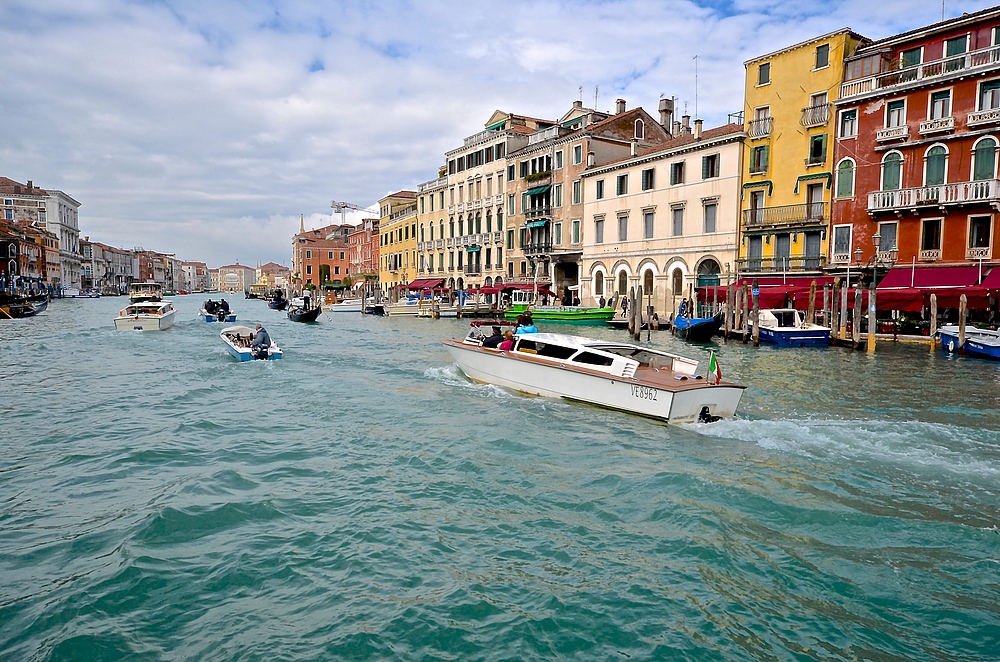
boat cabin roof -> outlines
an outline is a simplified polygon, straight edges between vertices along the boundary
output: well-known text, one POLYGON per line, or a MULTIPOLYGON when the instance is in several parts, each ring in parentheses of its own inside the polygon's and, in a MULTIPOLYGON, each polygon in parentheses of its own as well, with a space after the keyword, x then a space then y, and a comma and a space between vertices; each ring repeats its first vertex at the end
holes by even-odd
POLYGON ((699 365, 697 361, 663 351, 626 343, 593 339, 579 336, 549 333, 532 333, 515 335, 514 351, 531 353, 537 356, 586 364, 593 369, 603 369, 621 375, 621 371, 634 373, 635 369, 642 366, 647 366, 657 369, 661 368, 682 374, 693 374, 699 365))

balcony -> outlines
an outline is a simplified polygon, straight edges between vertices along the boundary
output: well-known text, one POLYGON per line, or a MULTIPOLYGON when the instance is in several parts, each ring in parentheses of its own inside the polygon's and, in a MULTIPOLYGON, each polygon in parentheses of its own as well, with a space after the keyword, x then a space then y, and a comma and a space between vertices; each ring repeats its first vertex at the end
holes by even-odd
POLYGON ((740 273, 780 273, 817 271, 824 268, 828 264, 825 256, 815 256, 784 257, 774 258, 741 258, 736 261, 740 273))
POLYGON ((881 129, 876 132, 876 140, 879 142, 883 142, 895 140, 906 140, 909 136, 909 125, 904 124, 904 125, 885 128, 881 129))
POLYGON ((880 73, 869 77, 846 82, 841 85, 840 99, 867 94, 878 91, 887 91, 916 86, 925 82, 939 83, 944 79, 958 77, 1000 68, 1000 46, 992 46, 987 48, 949 57, 934 60, 904 69, 880 73))
POLYGON ((442 239, 437 239, 439 240, 435 240, 435 247, 438 249, 443 249, 444 247, 444 240, 442 239))
POLYGON ((808 167, 822 165, 826 163, 827 158, 825 153, 818 155, 812 155, 808 157, 804 160, 805 166, 808 167))
POLYGON ((821 223, 827 221, 827 202, 768 207, 744 210, 744 228, 752 228, 770 226, 779 226, 810 223, 821 223))
POLYGON ((464 270, 465 275, 480 275, 482 272, 480 265, 474 263, 465 265, 464 270))
POLYGON ((941 249, 928 249, 919 251, 918 258, 921 261, 941 261, 941 249))
POLYGON ((967 118, 967 123, 969 127, 987 124, 1000 123, 1000 108, 994 108, 970 113, 967 118))
POLYGON ((799 123, 806 128, 826 125, 829 121, 831 105, 830 103, 826 103, 808 107, 802 109, 802 115, 799 123))
POLYGON ((494 231, 492 240, 494 244, 499 244, 503 243, 503 231, 494 231))
POLYGON ((869 192, 867 211, 871 214, 881 211, 911 210, 915 212, 921 208, 981 203, 1000 204, 1000 179, 987 180, 884 191, 869 192))
POLYGON ((535 242, 521 245, 522 252, 526 255, 538 255, 551 253, 552 249, 552 244, 549 240, 548 242, 535 242))
POLYGON ((970 247, 966 249, 966 260, 988 259, 992 259, 992 247, 970 247))
POLYGON ((938 118, 920 122, 919 131, 922 135, 933 133, 949 131, 953 131, 955 127, 955 119, 952 115, 951 117, 938 118))
POLYGON ((747 127, 747 133, 750 138, 760 138, 769 136, 771 134, 773 126, 773 117, 765 117, 752 120, 749 121, 747 127))
POLYGON ((545 217, 551 216, 551 207, 547 206, 540 206, 524 209, 524 215, 526 219, 545 217))

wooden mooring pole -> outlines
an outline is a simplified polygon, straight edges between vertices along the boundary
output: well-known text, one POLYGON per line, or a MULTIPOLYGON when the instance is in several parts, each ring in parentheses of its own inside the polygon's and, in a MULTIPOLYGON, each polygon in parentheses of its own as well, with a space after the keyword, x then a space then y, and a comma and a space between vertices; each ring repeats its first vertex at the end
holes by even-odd
POLYGON ((751 293, 753 302, 752 317, 752 336, 753 344, 755 347, 759 346, 759 291, 758 280, 754 278, 752 285, 752 291, 751 293))
POLYGON ((936 348, 937 314, 938 314, 937 305, 937 295, 932 293, 930 296, 930 317, 929 344, 932 351, 936 348))
POLYGON ((876 308, 876 292, 874 280, 869 286, 868 295, 869 300, 868 311, 868 327, 867 352, 872 354, 875 350, 876 344, 876 334, 878 322, 876 308))
POLYGON ((966 337, 966 327, 968 312, 967 298, 965 294, 962 294, 960 298, 959 307, 959 338, 958 342, 959 346, 958 350, 960 354, 964 354, 964 348, 966 337))

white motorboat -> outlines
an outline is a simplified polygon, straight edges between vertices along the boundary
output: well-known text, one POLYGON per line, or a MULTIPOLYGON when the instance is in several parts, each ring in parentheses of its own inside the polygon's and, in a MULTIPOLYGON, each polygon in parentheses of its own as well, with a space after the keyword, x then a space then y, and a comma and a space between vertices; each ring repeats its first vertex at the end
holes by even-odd
POLYGON ((335 303, 323 305, 323 310, 328 313, 339 312, 361 313, 363 303, 361 298, 350 298, 348 299, 344 299, 335 303))
POLYGON ((163 287, 160 283, 152 282, 139 282, 129 284, 128 295, 132 303, 137 303, 147 301, 160 301, 163 296, 163 287))
POLYGON ((528 394, 579 401, 677 423, 705 422, 734 416, 745 387, 727 382, 714 383, 716 374, 705 377, 696 374, 698 361, 661 351, 635 345, 561 334, 539 333, 517 335, 511 348, 504 350, 483 347, 481 330, 475 326, 465 339, 444 340, 448 352, 467 376, 477 382, 493 384, 528 394))
POLYGON ((825 346, 829 344, 831 328, 806 322, 802 311, 789 308, 787 309, 760 309, 759 314, 759 339, 764 342, 772 343, 782 346, 825 346))
POLYGON ((962 350, 967 354, 996 360, 1000 359, 1000 331, 985 329, 981 329, 968 325, 965 330, 965 344, 963 348, 959 346, 960 332, 958 325, 947 325, 941 327, 937 333, 942 350, 954 353, 962 350))
MULTIPOLYGON (((245 326, 232 326, 224 329, 220 332, 220 337, 226 345, 231 355, 243 362, 256 360, 251 347, 255 334, 254 330, 245 326)), ((277 360, 282 358, 282 349, 272 340, 267 352, 267 360, 277 360)))
POLYGON ((174 324, 177 311, 170 301, 144 301, 137 303, 132 303, 122 310, 115 320, 115 326, 117 330, 164 330, 174 324))

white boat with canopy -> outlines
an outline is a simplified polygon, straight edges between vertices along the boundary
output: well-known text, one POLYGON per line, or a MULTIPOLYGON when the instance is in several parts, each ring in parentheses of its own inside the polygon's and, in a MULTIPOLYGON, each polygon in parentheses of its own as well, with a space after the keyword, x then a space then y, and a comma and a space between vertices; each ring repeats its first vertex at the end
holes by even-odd
POLYGON ((117 330, 163 330, 174 325, 177 310, 170 301, 144 301, 126 306, 115 320, 115 326, 117 330))

